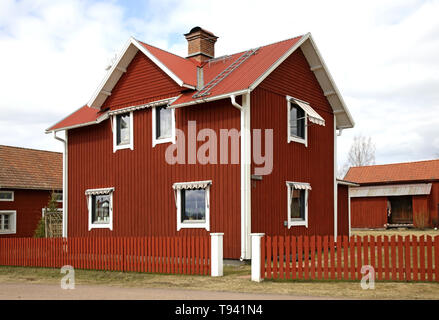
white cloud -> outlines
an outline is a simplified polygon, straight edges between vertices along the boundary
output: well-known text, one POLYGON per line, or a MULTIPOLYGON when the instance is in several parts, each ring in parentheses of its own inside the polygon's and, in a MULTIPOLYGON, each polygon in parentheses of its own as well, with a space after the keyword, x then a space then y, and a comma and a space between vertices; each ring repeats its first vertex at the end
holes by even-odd
POLYGON ((61 147, 51 138, 44 135, 43 130, 87 101, 105 74, 104 68, 114 53, 118 52, 130 35, 181 55, 186 56, 186 41, 182 35, 198 24, 220 36, 216 46, 217 55, 228 54, 288 38, 308 32, 312 33, 325 60, 356 121, 356 128, 344 131, 339 140, 339 161, 343 162, 354 135, 361 133, 372 137, 377 144, 377 162, 382 163, 430 158, 439 152, 439 140, 436 136, 439 128, 439 62, 439 1, 347 1, 230 1, 183 0, 177 1, 151 0, 134 8, 128 8, 126 2, 55 1, 17 1, 2 0, 0 4, 0 59, 7 62, 2 71, 0 108, 7 114, 0 119, 0 143, 53 149, 61 147))

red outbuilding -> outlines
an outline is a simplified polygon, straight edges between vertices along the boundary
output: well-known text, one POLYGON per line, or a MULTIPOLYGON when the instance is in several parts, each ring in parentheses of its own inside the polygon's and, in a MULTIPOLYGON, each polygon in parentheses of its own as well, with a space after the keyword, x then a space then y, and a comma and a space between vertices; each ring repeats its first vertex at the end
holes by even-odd
POLYGON ((214 50, 217 36, 196 26, 185 36, 188 42, 188 57, 183 58, 132 38, 128 41, 93 96, 87 104, 47 130, 63 141, 65 146, 65 186, 64 235, 86 237, 164 235, 202 235, 214 232, 224 232, 224 258, 250 258, 250 232, 261 232, 271 235, 338 235, 336 163, 336 130, 354 127, 353 120, 310 34, 297 37, 230 55, 215 57, 214 50), (56 134, 60 131, 65 131, 65 139, 56 134))
POLYGON ((361 228, 412 227, 437 227, 439 210, 439 160, 424 161, 357 167, 351 167, 344 179, 357 182, 360 187, 350 187, 352 228, 361 228))
POLYGON ((0 145, 0 237, 32 237, 42 216, 43 210, 47 205, 52 192, 58 193, 60 204, 62 201, 62 160, 63 156, 62 153, 53 152, 0 145))

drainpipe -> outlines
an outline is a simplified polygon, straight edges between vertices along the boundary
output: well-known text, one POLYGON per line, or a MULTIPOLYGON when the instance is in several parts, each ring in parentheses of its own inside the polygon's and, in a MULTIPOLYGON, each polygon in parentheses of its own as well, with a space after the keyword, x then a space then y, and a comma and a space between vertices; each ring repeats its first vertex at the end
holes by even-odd
POLYGON ((60 138, 56 135, 56 131, 52 132, 54 133, 54 138, 59 141, 60 141, 64 144, 63 161, 63 216, 63 221, 62 236, 67 239, 68 213, 68 186, 67 181, 68 177, 67 173, 68 163, 68 152, 67 143, 68 139, 67 130, 65 130, 65 139, 60 138))
POLYGON ((235 95, 231 95, 231 104, 239 110, 241 114, 240 120, 241 132, 241 253, 240 260, 249 259, 251 258, 251 244, 249 239, 251 231, 251 210, 250 169, 250 156, 251 152, 250 147, 251 140, 250 133, 250 93, 242 95, 243 99, 242 106, 237 103, 235 95))

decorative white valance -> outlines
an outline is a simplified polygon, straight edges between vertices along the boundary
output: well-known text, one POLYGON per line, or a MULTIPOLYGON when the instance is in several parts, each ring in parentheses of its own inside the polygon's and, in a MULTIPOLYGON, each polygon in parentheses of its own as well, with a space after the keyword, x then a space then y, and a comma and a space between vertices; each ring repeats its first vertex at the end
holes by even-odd
POLYGON ((163 99, 140 105, 127 107, 121 109, 110 111, 107 113, 111 116, 113 116, 119 114, 125 113, 142 109, 160 106, 165 105, 167 105, 173 102, 178 97, 173 97, 171 98, 163 99))
POLYGON ((287 185, 291 186, 295 189, 302 190, 312 190, 312 189, 309 183, 290 182, 286 182, 287 184, 287 185))
POLYGON ((175 190, 190 189, 194 189, 205 188, 212 184, 212 180, 208 180, 206 181, 187 182, 174 183, 173 185, 173 189, 175 190))
POLYGON ((94 195, 102 195, 109 194, 114 191, 114 187, 112 187, 110 188, 91 189, 87 189, 85 192, 86 197, 87 196, 94 195))
POLYGON ((307 103, 298 99, 288 96, 287 95, 287 99, 291 102, 296 104, 300 106, 304 111, 307 114, 309 121, 319 125, 325 126, 325 120, 307 103))

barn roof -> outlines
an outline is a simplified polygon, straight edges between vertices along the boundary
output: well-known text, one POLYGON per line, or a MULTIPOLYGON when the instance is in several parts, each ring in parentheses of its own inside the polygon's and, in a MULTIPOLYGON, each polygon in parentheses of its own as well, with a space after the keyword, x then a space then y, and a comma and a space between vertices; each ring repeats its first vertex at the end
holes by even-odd
POLYGON ((4 189, 8 188, 13 189, 30 189, 53 190, 62 190, 62 153, 46 151, 0 145, 0 188, 4 189))
POLYGON ((357 167, 351 167, 346 175, 344 179, 347 180, 356 182, 360 184, 378 184, 398 182, 423 181, 439 180, 439 160, 432 160, 391 164, 383 165, 377 165, 357 167))
POLYGON ((295 51, 300 48, 304 54, 335 114, 337 129, 354 127, 354 122, 335 83, 332 78, 310 34, 304 35, 234 54, 208 60, 202 64, 191 58, 184 58, 155 47, 132 38, 127 43, 92 97, 88 104, 55 125, 46 130, 48 132, 69 129, 74 126, 98 123, 100 109, 137 52, 142 52, 174 81, 182 87, 181 95, 169 105, 174 108, 200 103, 227 98, 233 95, 240 95, 252 91, 273 71, 287 58, 295 51), (197 74, 201 74, 196 69, 202 70, 203 86, 197 88, 197 74))

